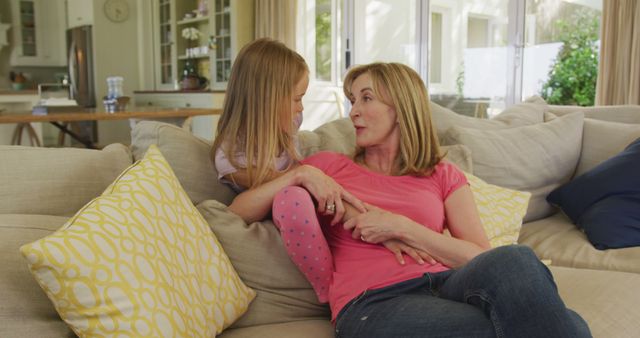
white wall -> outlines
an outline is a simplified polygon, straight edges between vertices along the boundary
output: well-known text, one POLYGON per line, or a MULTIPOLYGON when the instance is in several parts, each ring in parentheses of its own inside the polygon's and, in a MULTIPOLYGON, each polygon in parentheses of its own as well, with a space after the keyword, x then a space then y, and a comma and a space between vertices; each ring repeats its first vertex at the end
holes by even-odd
MULTIPOLYGON (((106 18, 103 11, 103 0, 94 0, 94 21, 93 32, 94 64, 96 84, 96 99, 98 107, 102 107, 102 98, 107 92, 106 77, 111 76, 122 76, 124 80, 124 94, 133 98, 133 91, 139 89, 138 47, 139 43, 138 28, 138 0, 128 0, 130 11, 129 19, 124 22, 115 23, 106 18)), ((116 142, 128 144, 130 140, 130 128, 128 120, 120 121, 98 121, 98 128, 99 144, 105 145, 116 142)))

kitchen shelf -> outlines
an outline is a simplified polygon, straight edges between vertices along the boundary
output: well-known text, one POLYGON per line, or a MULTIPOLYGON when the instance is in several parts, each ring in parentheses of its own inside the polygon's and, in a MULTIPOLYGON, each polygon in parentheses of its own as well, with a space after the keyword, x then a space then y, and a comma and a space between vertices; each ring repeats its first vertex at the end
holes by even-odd
POLYGON ((184 19, 180 20, 175 23, 178 25, 184 25, 198 23, 208 23, 209 19, 209 16, 202 16, 200 17, 184 19))

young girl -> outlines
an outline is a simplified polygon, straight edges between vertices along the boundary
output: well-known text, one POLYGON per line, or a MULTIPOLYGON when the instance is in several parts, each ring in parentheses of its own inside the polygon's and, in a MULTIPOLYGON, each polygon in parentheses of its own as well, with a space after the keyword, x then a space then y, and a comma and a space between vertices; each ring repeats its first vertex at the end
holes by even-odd
MULTIPOLYGON (((260 188, 257 194, 239 193, 228 209, 242 216, 247 223, 262 220, 268 216, 274 194, 286 186, 297 185, 306 188, 315 200, 318 214, 332 216, 333 225, 341 220, 345 212, 344 199, 360 211, 365 211, 363 204, 317 168, 299 164, 295 135, 302 121, 302 99, 308 87, 309 75, 307 64, 301 56, 281 43, 270 39, 258 39, 247 45, 240 51, 232 68, 221 117, 218 124, 217 135, 212 148, 212 156, 221 181, 228 184, 238 192, 260 188)), ((300 246, 299 232, 280 228, 284 243, 288 243, 287 249, 290 256, 309 280, 321 302, 327 302, 328 286, 333 268, 331 256, 316 217, 308 217, 307 223, 301 220, 310 240, 300 246), (306 259, 310 254, 313 250, 313 259, 306 259)), ((278 220, 273 221, 279 227, 278 220)))

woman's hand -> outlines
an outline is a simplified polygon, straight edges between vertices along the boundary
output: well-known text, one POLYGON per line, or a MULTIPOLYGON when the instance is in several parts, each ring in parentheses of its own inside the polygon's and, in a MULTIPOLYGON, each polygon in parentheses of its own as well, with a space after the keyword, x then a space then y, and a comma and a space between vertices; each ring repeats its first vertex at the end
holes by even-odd
POLYGON ((416 249, 399 240, 388 240, 381 243, 388 249, 388 250, 392 252, 398 261, 401 265, 405 265, 405 262, 403 254, 404 253, 410 256, 416 262, 421 265, 426 262, 430 264, 436 264, 436 260, 432 257, 425 251, 416 249))
POLYGON ((347 191, 334 180, 319 169, 308 165, 302 165, 294 169, 298 178, 298 184, 308 190, 310 194, 314 197, 318 204, 317 209, 319 213, 327 215, 333 215, 331 226, 342 220, 345 213, 345 207, 343 200, 349 203, 361 212, 366 212, 365 204, 347 191))
POLYGON ((363 213, 352 218, 343 224, 344 228, 352 232, 352 237, 355 239, 359 238, 363 241, 370 243, 380 243, 388 240, 401 239, 402 235, 399 228, 404 224, 404 216, 392 213, 366 203, 367 212, 363 213))

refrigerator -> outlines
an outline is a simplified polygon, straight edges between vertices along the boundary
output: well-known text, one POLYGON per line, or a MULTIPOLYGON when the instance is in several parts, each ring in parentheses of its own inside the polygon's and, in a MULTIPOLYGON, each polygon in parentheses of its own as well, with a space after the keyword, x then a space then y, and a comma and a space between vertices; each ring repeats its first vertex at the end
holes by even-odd
MULTIPOLYGON (((93 57, 92 27, 88 25, 68 29, 66 36, 67 45, 68 69, 70 92, 70 98, 76 100, 79 106, 90 108, 96 108, 95 79, 93 57)), ((84 122, 75 122, 71 124, 71 129, 80 136, 85 139, 91 139, 94 143, 98 141, 97 128, 97 122, 93 121, 88 121, 84 122)))

